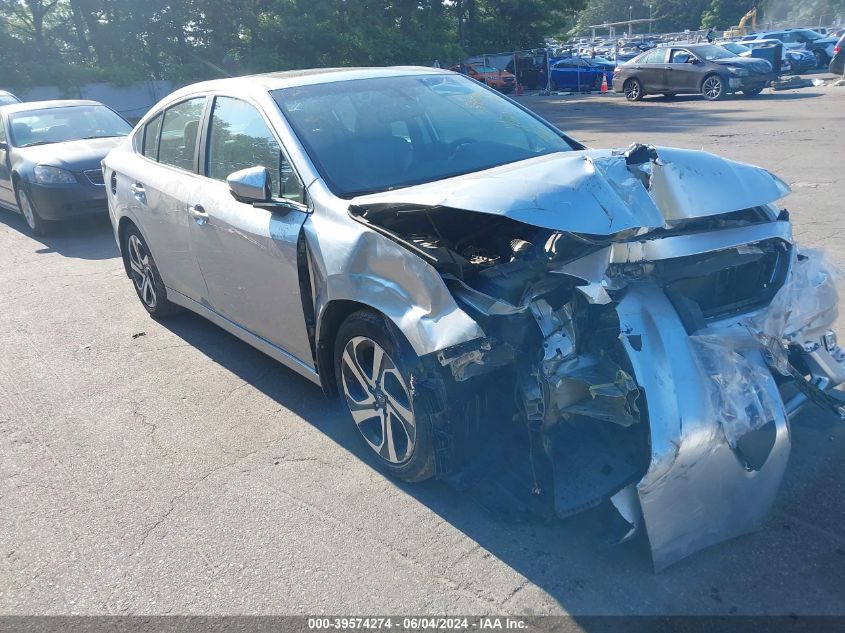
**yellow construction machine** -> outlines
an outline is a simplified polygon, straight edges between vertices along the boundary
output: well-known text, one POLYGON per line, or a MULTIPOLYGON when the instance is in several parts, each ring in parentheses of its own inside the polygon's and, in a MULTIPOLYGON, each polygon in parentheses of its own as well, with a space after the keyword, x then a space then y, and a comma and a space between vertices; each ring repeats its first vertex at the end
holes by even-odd
POLYGON ((726 38, 737 37, 756 31, 757 8, 754 7, 744 15, 737 26, 732 27, 728 30, 724 31, 723 36, 726 38), (751 25, 750 29, 746 26, 749 20, 751 20, 751 25))

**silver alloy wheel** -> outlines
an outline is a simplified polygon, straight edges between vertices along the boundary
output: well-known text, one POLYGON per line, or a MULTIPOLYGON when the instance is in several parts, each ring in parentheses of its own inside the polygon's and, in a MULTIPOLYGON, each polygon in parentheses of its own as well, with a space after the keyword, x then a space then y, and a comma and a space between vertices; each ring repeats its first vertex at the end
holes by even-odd
POLYGON ((357 427, 370 447, 387 462, 398 465, 407 461, 413 454, 416 438, 416 425, 411 403, 410 393, 400 372, 391 358, 380 345, 371 339, 357 335, 347 342, 341 358, 341 382, 348 407, 357 427))
POLYGON ((128 256, 132 278, 141 299, 150 309, 155 309, 157 303, 157 299, 155 290, 153 273, 149 256, 142 242, 135 234, 129 236, 127 244, 128 250, 128 256))
POLYGON ((630 80, 625 84, 624 91, 625 95, 628 100, 633 101, 637 100, 640 94, 640 85, 638 81, 634 80, 630 80))
POLYGON ((716 76, 711 76, 705 80, 702 91, 706 98, 712 100, 718 99, 722 92, 722 82, 720 78, 716 76))
POLYGON ((21 188, 18 193, 20 207, 28 226, 34 231, 36 228, 36 222, 34 214, 34 210, 26 192, 21 188))

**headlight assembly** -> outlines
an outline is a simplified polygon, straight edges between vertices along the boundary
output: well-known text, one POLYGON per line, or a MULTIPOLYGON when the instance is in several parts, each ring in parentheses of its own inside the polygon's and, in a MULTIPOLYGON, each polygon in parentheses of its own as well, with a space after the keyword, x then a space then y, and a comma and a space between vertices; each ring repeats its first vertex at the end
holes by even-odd
POLYGON ((745 77, 749 75, 749 71, 743 68, 739 68, 731 67, 728 71, 733 75, 739 77, 745 77))
POLYGON ((72 173, 66 170, 56 167, 41 165, 37 165, 34 169, 34 178, 36 183, 41 184, 74 184, 78 182, 72 173))

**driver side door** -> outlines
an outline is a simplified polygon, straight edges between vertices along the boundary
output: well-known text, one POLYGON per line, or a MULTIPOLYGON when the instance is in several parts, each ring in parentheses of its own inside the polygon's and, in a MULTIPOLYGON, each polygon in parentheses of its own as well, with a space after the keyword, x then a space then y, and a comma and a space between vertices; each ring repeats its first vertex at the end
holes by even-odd
POLYGON ((297 261, 298 238, 308 212, 301 183, 270 125, 257 106, 244 100, 229 96, 215 96, 205 126, 201 152, 200 178, 188 201, 191 246, 208 289, 204 302, 221 316, 286 352, 313 370, 314 364, 302 306, 297 261), (294 203, 296 210, 274 211, 235 200, 224 180, 233 172, 260 165, 266 167, 271 175, 273 197, 281 196, 294 203))
POLYGON ((672 92, 698 92, 698 84, 701 74, 700 70, 701 66, 691 52, 687 49, 673 48, 670 53, 669 60, 665 67, 664 86, 672 92))

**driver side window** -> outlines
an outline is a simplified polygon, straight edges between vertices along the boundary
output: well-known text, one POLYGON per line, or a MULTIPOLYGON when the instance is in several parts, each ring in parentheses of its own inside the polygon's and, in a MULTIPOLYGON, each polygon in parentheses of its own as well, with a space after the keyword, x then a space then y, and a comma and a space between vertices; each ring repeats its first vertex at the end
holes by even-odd
POLYGON ((691 58, 691 54, 687 51, 682 49, 674 49, 671 54, 670 63, 677 64, 684 64, 689 62, 691 58))
POLYGON ((206 176, 223 181, 233 172, 260 165, 266 167, 270 171, 272 195, 302 202, 302 188, 298 177, 265 120, 255 107, 239 99, 228 97, 215 97, 207 148, 206 176))

